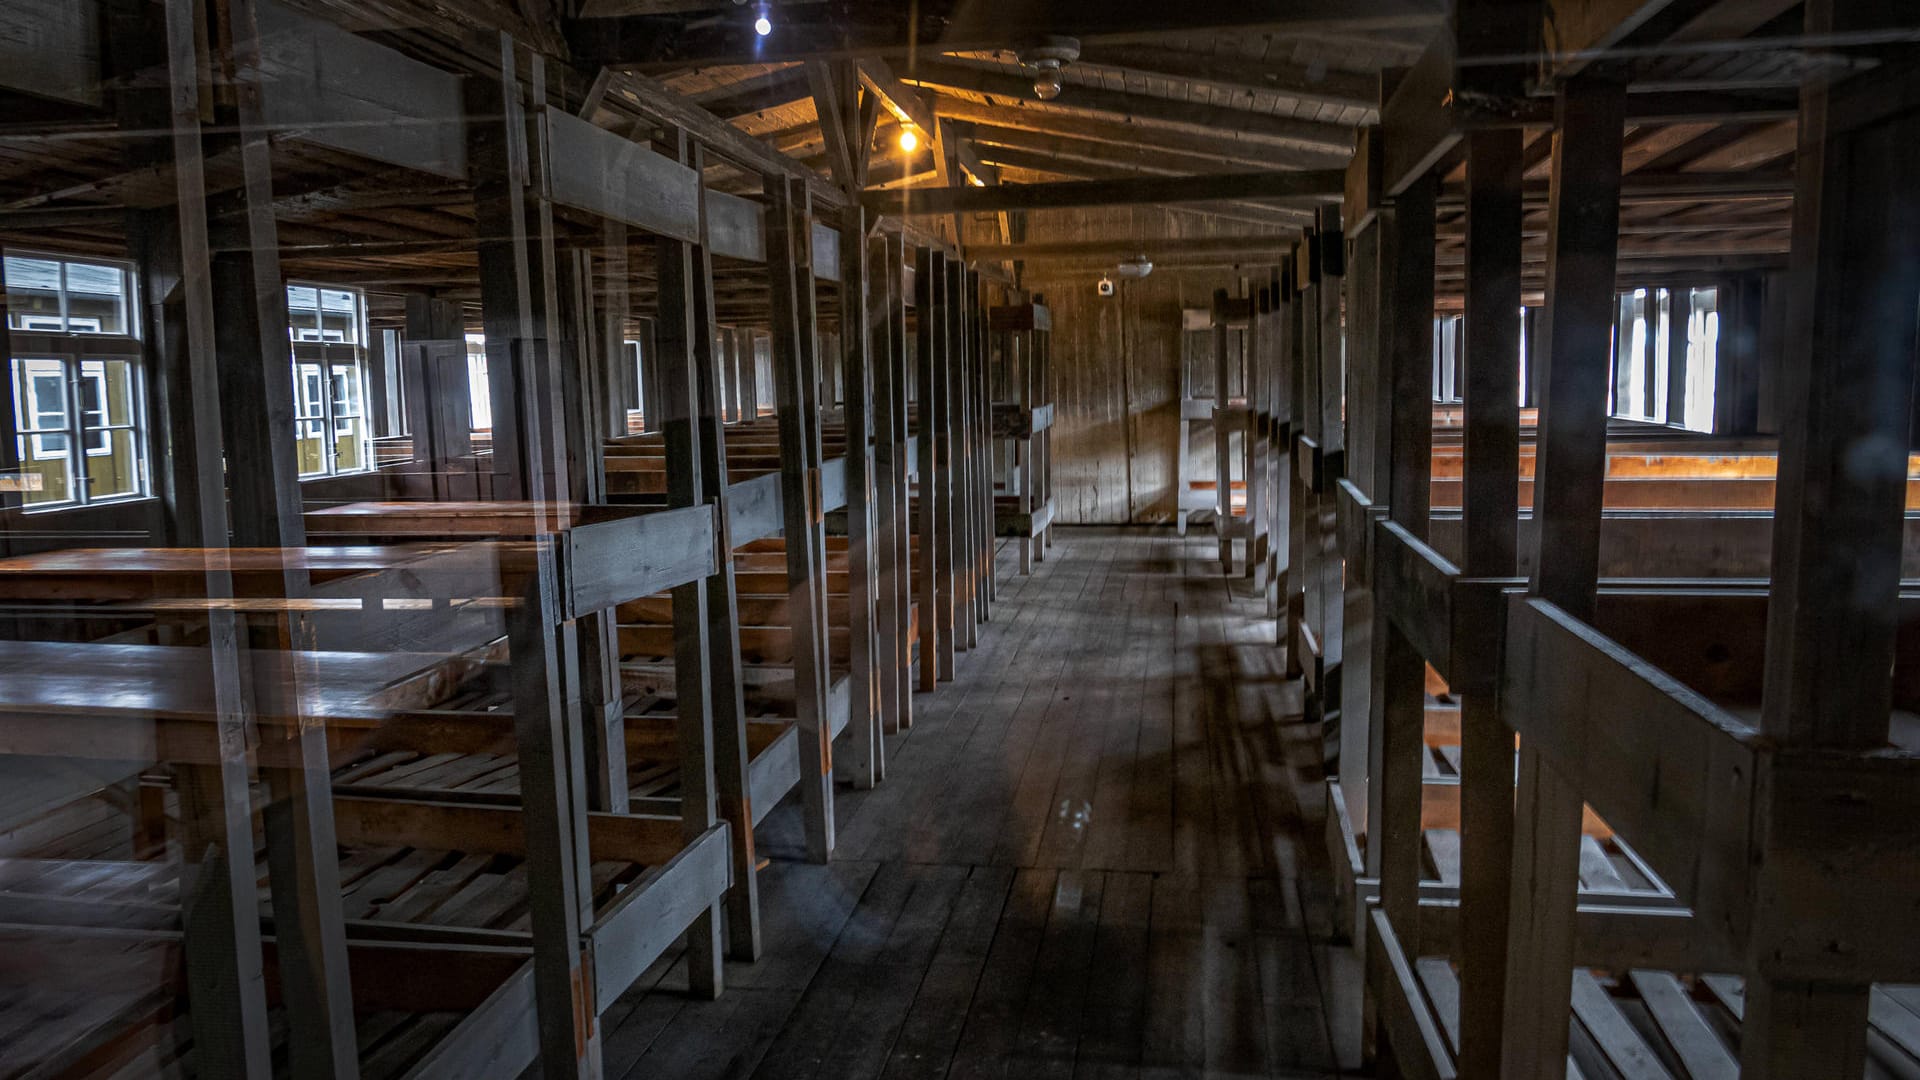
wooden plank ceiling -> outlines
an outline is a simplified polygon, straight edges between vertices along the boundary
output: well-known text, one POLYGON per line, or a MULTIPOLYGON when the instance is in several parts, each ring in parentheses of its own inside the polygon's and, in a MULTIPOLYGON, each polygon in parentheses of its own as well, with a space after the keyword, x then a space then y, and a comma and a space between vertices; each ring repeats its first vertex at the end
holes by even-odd
MULTIPOLYGON (((643 142, 655 130, 602 72, 601 59, 656 80, 836 184, 815 91, 853 77, 879 99, 864 186, 868 191, 974 183, 986 185, 1344 167, 1359 127, 1378 121, 1383 73, 1410 66, 1440 32, 1440 0, 1298 0, 1288 3, 974 0, 972 5, 922 0, 919 25, 907 26, 896 2, 778 0, 767 12, 778 24, 758 57, 747 51, 756 5, 682 0, 291 0, 294 5, 449 72, 498 73, 500 32, 547 59, 551 101, 643 142), (1081 57, 1064 68, 1060 96, 1039 101, 1017 55, 1033 11, 1048 11, 1069 29, 1084 25, 1081 57), (919 146, 900 150, 901 123, 918 119, 919 146)), ((1672 0, 1638 33, 1661 46, 1634 54, 1635 97, 1649 114, 1629 130, 1622 258, 1629 274, 1676 269, 1714 273, 1783 263, 1790 219, 1794 88, 1812 61, 1790 41, 1802 16, 1795 0, 1672 0), (1664 102, 1709 101, 1735 115, 1670 115, 1664 102)), ((274 192, 289 275, 360 284, 380 294, 427 288, 461 300, 476 297, 471 195, 462 185, 332 152, 289 134, 276 140, 274 192)), ((137 136, 116 132, 110 103, 91 110, 13 94, 12 122, 0 126, 0 242, 124 254, 124 207, 165 204, 173 186, 167 169, 128 165, 137 136)), ((1263 199, 1187 207, 1281 246, 1312 220, 1314 199, 1263 199)), ((1526 220, 1534 272, 1544 251, 1544 186, 1552 142, 1536 129, 1527 153, 1538 202, 1526 220)), ((1459 281, 1462 225, 1457 195, 1442 200, 1439 270, 1443 295, 1459 281)), ((760 304, 761 274, 723 267, 719 282, 723 312, 744 315, 760 304)), ((208 185, 238 212, 238 152, 213 150, 208 185)), ((709 186, 755 196, 761 179, 720 163, 708 168, 709 186)), ((651 276, 651 244, 636 236, 630 256, 644 291, 651 276)), ((128 93, 160 92, 165 80, 153 71, 124 80, 128 93)), ((1110 254, 1036 252, 1034 257, 1085 266, 1110 254)), ((562 233, 596 245, 597 225, 562 219, 562 233)), ((1017 239, 1007 223, 966 233, 1017 239)))

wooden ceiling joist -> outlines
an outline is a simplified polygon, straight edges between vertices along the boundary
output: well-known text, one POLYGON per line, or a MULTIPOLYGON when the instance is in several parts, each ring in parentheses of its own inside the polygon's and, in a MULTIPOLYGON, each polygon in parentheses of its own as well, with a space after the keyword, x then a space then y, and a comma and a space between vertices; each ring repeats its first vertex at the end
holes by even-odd
POLYGON ((1275 199, 1326 201, 1339 198, 1344 191, 1345 173, 1338 170, 1228 173, 1193 176, 1123 178, 1038 185, 1005 186, 989 188, 956 187, 911 189, 895 193, 870 193, 864 198, 869 208, 878 213, 926 215, 1145 204, 1172 204, 1275 199))
POLYGON ((943 117, 996 127, 1133 147, 1150 145, 1156 149, 1207 157, 1222 162, 1261 167, 1288 165, 1311 166, 1319 156, 1264 142, 1245 141, 1223 132, 1204 132, 1138 124, 1124 120, 1100 119, 1061 111, 1037 103, 1003 104, 979 102, 958 97, 940 96, 936 104, 943 117))
MULTIPOLYGON (((1052 104, 1058 107, 1128 116, 1143 123, 1176 125, 1195 129, 1232 132, 1247 138, 1297 146, 1323 154, 1328 161, 1344 161, 1352 151, 1353 133, 1349 127, 1209 104, 1070 84, 1052 104)), ((952 62, 924 62, 900 74, 906 82, 1018 100, 1032 97, 1032 81, 1008 72, 952 62)))
POLYGON ((1082 53, 1079 64, 1163 77, 1246 93, 1269 93, 1308 103, 1377 113, 1380 80, 1374 76, 1242 56, 1211 54, 1139 44, 1098 45, 1082 53))
POLYGON ((968 51, 1004 48, 1045 33, 1077 36, 1084 42, 1150 40, 1161 33, 1234 28, 1292 31, 1427 28, 1437 26, 1448 8, 1445 0, 1195 0, 1172 6, 1160 0, 1057 0, 1039 5, 1027 0, 924 0, 912 5, 885 0, 813 5, 788 4, 775 8, 772 34, 757 36, 752 25, 755 9, 721 0, 668 12, 646 10, 652 0, 594 0, 567 24, 567 35, 576 60, 627 68, 705 63, 745 63, 904 52, 908 50, 968 51))
POLYGON ((1184 257, 1237 257, 1236 261, 1278 260, 1291 257, 1292 245, 1299 239, 1296 231, 1259 236, 1156 238, 1060 242, 1039 242, 965 245, 968 257, 987 260, 1064 261, 1116 260, 1142 255, 1157 262, 1165 262, 1184 257))

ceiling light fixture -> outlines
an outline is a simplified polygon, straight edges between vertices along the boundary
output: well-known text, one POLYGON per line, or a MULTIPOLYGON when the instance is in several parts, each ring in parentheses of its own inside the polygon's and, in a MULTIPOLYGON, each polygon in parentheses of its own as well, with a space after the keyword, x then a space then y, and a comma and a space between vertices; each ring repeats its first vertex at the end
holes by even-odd
POLYGON ((766 12, 762 11, 756 18, 753 25, 756 34, 762 37, 770 35, 772 28, 772 24, 766 12))
POLYGON ((1061 74, 1063 66, 1076 60, 1080 54, 1079 40, 1071 37, 1047 35, 1017 51, 1018 61, 1033 72, 1033 90, 1038 99, 1048 101, 1057 98, 1063 89, 1061 74))
POLYGON ((903 152, 910 154, 917 150, 919 143, 919 138, 915 131, 910 127, 903 126, 898 137, 898 145, 903 152))

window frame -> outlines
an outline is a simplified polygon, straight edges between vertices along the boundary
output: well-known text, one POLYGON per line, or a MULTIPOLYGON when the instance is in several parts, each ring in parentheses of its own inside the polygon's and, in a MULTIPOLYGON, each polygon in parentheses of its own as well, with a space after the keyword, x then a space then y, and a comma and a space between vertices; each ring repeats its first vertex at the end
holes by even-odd
MULTIPOLYGON (((41 514, 144 499, 152 497, 152 451, 137 269, 127 260, 8 246, 4 258, 51 262, 58 265, 57 314, 9 309, 9 391, 14 397, 15 450, 21 466, 62 456, 46 452, 44 439, 57 434, 66 438, 70 497, 57 502, 35 502, 23 498, 18 508, 24 513, 41 514), (101 317, 73 314, 71 272, 75 265, 112 269, 120 275, 119 316, 125 332, 102 331, 101 317), (67 423, 59 430, 26 428, 22 392, 28 388, 20 366, 38 361, 58 364, 67 423), (113 431, 131 431, 135 479, 132 491, 96 497, 89 460, 113 456, 113 431), (110 418, 104 364, 118 361, 128 364, 128 422, 89 424, 88 411, 110 418), (87 366, 99 364, 100 409, 85 410, 81 384, 91 378, 87 366), (106 440, 99 450, 91 445, 96 434, 106 440)), ((6 281, 4 265, 0 265, 0 286, 12 297, 17 290, 6 281)))
MULTIPOLYGON (((65 458, 72 497, 57 502, 37 503, 22 501, 21 510, 34 514, 146 499, 152 495, 144 364, 138 351, 121 354, 100 350, 14 349, 9 364, 14 396, 16 443, 21 465, 65 458), (113 456, 112 432, 131 431, 136 460, 134 490, 99 497, 93 494, 91 459, 113 456), (65 424, 58 429, 24 425, 28 411, 39 413, 37 399, 30 409, 19 396, 29 380, 45 378, 50 374, 59 377, 65 424), (128 365, 128 422, 112 423, 105 363, 122 361, 128 365), (100 408, 88 410, 80 386, 91 380, 98 382, 100 408), (26 373, 23 379, 23 365, 50 363, 58 365, 58 373, 26 373), (44 440, 52 437, 65 439, 64 450, 47 453, 44 440), (104 421, 97 424, 88 421, 88 412, 98 413, 104 421), (97 451, 91 444, 96 434, 105 442, 97 451), (87 371, 89 364, 101 366, 97 375, 87 371)), ((26 335, 14 334, 16 342, 26 335)))
POLYGON ((294 413, 292 434, 296 443, 311 438, 320 442, 320 469, 298 473, 300 482, 376 471, 372 432, 367 403, 368 359, 367 303, 364 289, 307 281, 288 281, 286 285, 289 308, 288 324, 294 413), (326 337, 324 292, 348 293, 353 297, 352 340, 326 337), (353 421, 359 422, 360 466, 342 469, 339 459, 340 424, 347 423, 349 435, 353 421), (294 290, 315 290, 315 327, 296 327, 291 308, 294 290), (350 411, 341 411, 335 400, 335 380, 344 372, 350 383, 350 399, 358 404, 350 411), (309 402, 309 374, 317 378, 317 392, 309 402), (304 329, 316 336, 301 337, 304 329))

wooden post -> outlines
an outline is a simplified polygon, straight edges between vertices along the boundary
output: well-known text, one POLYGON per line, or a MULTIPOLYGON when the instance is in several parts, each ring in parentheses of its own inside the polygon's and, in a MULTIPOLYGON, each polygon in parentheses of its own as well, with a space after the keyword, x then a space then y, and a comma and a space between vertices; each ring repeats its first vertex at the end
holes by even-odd
POLYGON ((1313 335, 1319 362, 1318 397, 1321 466, 1318 470, 1319 489, 1312 499, 1316 514, 1309 540, 1312 557, 1310 610, 1314 611, 1321 655, 1321 685, 1317 697, 1323 723, 1331 723, 1329 715, 1339 708, 1342 659, 1344 654, 1344 568, 1340 553, 1337 510, 1337 482, 1344 468, 1345 444, 1343 385, 1342 286, 1345 270, 1344 235, 1338 206, 1324 206, 1319 213, 1315 297, 1317 326, 1313 335))
MULTIPOLYGON (((1761 727, 1783 758, 1810 750, 1876 752, 1888 742, 1906 499, 1908 450, 1912 446, 1916 348, 1915 298, 1920 295, 1920 215, 1911 198, 1912 177, 1920 162, 1920 115, 1882 104, 1882 98, 1816 76, 1802 89, 1782 395, 1781 435, 1761 727)), ((1808 823, 1779 821, 1765 832, 1752 896, 1760 897, 1749 939, 1745 1014, 1740 1047, 1742 1077, 1848 1076, 1866 1067, 1869 981, 1827 978, 1782 943, 1794 941, 1796 912, 1849 895, 1847 883, 1823 880, 1821 864, 1804 851, 1780 850, 1778 833, 1807 830, 1808 823)), ((1816 40, 1883 28, 1886 8, 1853 0, 1809 0, 1803 26, 1816 40)))
POLYGON ((857 205, 848 207, 841 222, 840 317, 844 380, 844 408, 849 592, 850 738, 852 757, 849 774, 855 788, 869 788, 885 774, 878 672, 877 597, 878 586, 875 514, 872 389, 870 353, 874 304, 870 289, 864 212, 857 205))
POLYGON ((1302 677, 1305 670, 1301 629, 1305 613, 1304 577, 1307 572, 1306 540, 1309 515, 1306 504, 1306 486, 1299 473, 1300 440, 1305 432, 1305 417, 1311 406, 1305 392, 1302 338, 1305 301, 1296 273, 1297 260, 1289 260, 1282 277, 1281 362, 1283 385, 1289 403, 1288 458, 1285 473, 1288 513, 1287 543, 1288 567, 1283 600, 1279 643, 1286 649, 1286 676, 1292 680, 1302 677))
POLYGON ((1231 488, 1233 473, 1230 445, 1227 302, 1229 297, 1226 288, 1216 288, 1211 299, 1211 349, 1213 361, 1213 428, 1215 452, 1215 528, 1223 574, 1231 575, 1233 571, 1232 508, 1231 488))
POLYGON ((1281 645, 1285 645, 1281 595, 1283 571, 1289 568, 1284 561, 1288 554, 1291 517, 1288 498, 1293 430, 1290 374, 1287 363, 1288 319, 1290 308, 1278 268, 1271 273, 1267 287, 1268 315, 1262 341, 1266 356, 1264 366, 1273 416, 1265 452, 1269 460, 1267 571, 1265 594, 1267 616, 1276 620, 1281 645))
POLYGON ((980 274, 969 269, 966 273, 967 344, 972 360, 972 381, 970 389, 974 402, 974 497, 976 503, 974 548, 978 622, 990 622, 995 592, 994 548, 996 532, 994 518, 992 414, 992 400, 986 336, 986 318, 980 274))
MULTIPOLYGON (((1519 356, 1523 147, 1520 131, 1496 130, 1468 135, 1464 414, 1463 572, 1471 576, 1508 576, 1515 571, 1519 438, 1519 356)), ((1513 823, 1513 736, 1501 718, 1497 696, 1490 689, 1466 694, 1462 700, 1461 829, 1461 1075, 1497 1075, 1506 986, 1507 934, 1513 823)), ((1475 647, 1496 648, 1491 640, 1475 647)))
MULTIPOLYGON (((678 319, 683 314, 682 291, 692 300, 690 331, 683 336, 690 343, 697 384, 698 500, 717 508, 716 572, 705 580, 704 628, 712 738, 713 814, 729 823, 732 884, 724 901, 728 956, 739 961, 757 960, 763 947, 758 898, 758 859, 753 830, 754 814, 748 777, 749 752, 738 628, 739 622, 732 547, 727 529, 729 488, 722 400, 722 358, 715 349, 715 307, 711 248, 706 243, 694 246, 662 241, 659 309, 663 318, 678 319)), ((689 803, 686 821, 690 833, 700 826, 699 803, 689 803)), ((696 172, 704 167, 704 151, 694 146, 689 157, 696 172)), ((700 227, 703 240, 708 236, 704 187, 700 227)), ((676 599, 676 687, 678 683, 679 629, 676 599)), ((668 355, 662 373, 671 377, 676 356, 668 355)))
MULTIPOLYGON (((701 374, 712 362, 711 281, 696 264, 695 246, 663 237, 657 244, 659 362, 664 392, 659 409, 667 458, 668 506, 692 507, 710 502, 704 474, 710 459, 702 442, 714 426, 703 422, 701 374)), ((674 673, 684 830, 690 840, 719 817, 714 774, 714 732, 713 633, 731 626, 714 626, 707 578, 674 587, 674 673)), ((690 988, 700 997, 717 997, 723 981, 719 928, 720 905, 716 904, 688 931, 690 988)))
MULTIPOLYGON (((1384 233, 1390 226, 1372 217, 1355 232, 1348 275, 1347 475, 1354 487, 1375 507, 1386 507, 1390 478, 1393 401, 1391 392, 1389 356, 1391 325, 1396 313, 1386 301, 1394 269, 1383 261, 1384 233)), ((1385 632, 1383 611, 1373 591, 1370 574, 1350 573, 1344 614, 1345 668, 1341 682, 1341 724, 1339 734, 1339 773, 1342 796, 1352 823, 1365 824, 1374 694, 1373 662, 1378 650, 1375 636, 1385 632)))
MULTIPOLYGON (((1432 430, 1430 392, 1436 180, 1429 175, 1411 183, 1375 221, 1381 232, 1381 265, 1392 277, 1382 303, 1385 310, 1386 392, 1390 398, 1386 495, 1389 519, 1422 540, 1428 533, 1432 430)), ((1419 955, 1418 887, 1421 864, 1422 755, 1424 751, 1424 659, 1391 619, 1381 619, 1373 639, 1367 830, 1369 870, 1379 876, 1382 907, 1407 956, 1419 955)))
POLYGON ((950 604, 949 591, 941 585, 939 546, 940 499, 938 495, 945 457, 937 431, 937 411, 940 391, 938 347, 940 339, 937 310, 943 267, 941 254, 930 248, 919 248, 916 254, 916 354, 918 433, 918 505, 916 509, 918 549, 915 572, 919 580, 919 612, 920 690, 933 691, 941 667, 939 656, 944 648, 948 655, 947 670, 951 667, 951 644, 938 610, 943 598, 950 604))
MULTIPOLYGON (((542 1062, 548 1076, 596 1076, 599 1070, 598 1009, 581 955, 581 931, 592 920, 590 866, 586 837, 585 752, 578 734, 578 673, 557 605, 557 573, 548 541, 536 545, 537 568, 523 602, 509 617, 514 716, 528 857, 528 890, 534 939, 535 989, 542 1062)), ((552 360, 548 337, 557 307, 550 207, 538 198, 514 148, 528 129, 514 42, 504 34, 498 40, 499 79, 478 78, 467 84, 469 167, 472 174, 493 415, 494 494, 550 507, 564 497, 567 483, 558 413, 550 407, 552 360)), ((544 70, 537 58, 526 77, 536 105, 544 88, 544 70)), ((546 531, 550 520, 545 510, 536 514, 536 531, 546 531)), ((527 147, 536 167, 541 147, 527 147)))
POLYGON ((904 355, 898 335, 904 330, 899 248, 893 238, 877 237, 870 241, 871 314, 870 321, 874 443, 875 547, 877 567, 878 683, 884 730, 898 733, 905 725, 910 702, 907 620, 909 593, 907 586, 904 409, 899 399, 904 355))
MULTIPOLYGON (((211 765, 183 767, 178 774, 184 862, 180 887, 185 979, 193 1010, 193 1035, 200 1068, 211 1074, 265 1079, 272 1071, 261 946, 247 747, 254 738, 244 672, 249 661, 236 615, 216 607, 209 611, 208 661, 221 757, 211 765)), ((136 221, 151 249, 172 250, 180 295, 179 323, 167 326, 165 373, 180 378, 182 392, 170 396, 172 433, 184 436, 169 494, 177 540, 202 546, 225 547, 229 533, 221 417, 221 366, 216 359, 216 320, 208 233, 201 105, 205 91, 201 74, 213 70, 199 50, 203 31, 193 2, 167 0, 163 27, 155 27, 153 10, 114 9, 109 40, 119 67, 144 69, 156 60, 167 65, 170 109, 155 108, 156 118, 173 132, 170 153, 177 217, 163 222, 158 214, 136 221), (164 42, 157 58, 144 47, 164 42)), ((205 576, 208 598, 233 596, 230 572, 210 559, 205 576)))
MULTIPOLYGON (((1541 404, 1533 510, 1538 547, 1529 591, 1587 622, 1593 618, 1598 569, 1598 538, 1604 493, 1607 377, 1613 323, 1625 87, 1592 74, 1565 81, 1556 94, 1549 206, 1548 260, 1541 404)), ((1502 1055, 1503 1075, 1543 1075, 1565 1069, 1574 949, 1582 798, 1538 751, 1522 742, 1517 786, 1506 1007, 1502 1055)))
POLYGON ((949 682, 954 676, 957 647, 957 615, 960 608, 956 570, 955 425, 953 394, 955 385, 952 325, 953 305, 952 277, 945 254, 936 253, 932 270, 935 289, 931 305, 921 311, 920 317, 931 322, 933 333, 929 354, 936 364, 929 374, 931 415, 926 436, 937 445, 936 466, 931 477, 922 476, 923 493, 930 484, 935 513, 932 523, 933 571, 938 583, 934 616, 938 631, 936 658, 939 679, 949 682))
POLYGON ((911 379, 906 322, 905 247, 903 238, 891 235, 885 240, 886 324, 887 351, 877 360, 886 371, 889 425, 886 473, 892 488, 891 505, 892 594, 897 616, 891 631, 897 676, 893 717, 897 731, 912 726, 912 645, 910 638, 914 581, 911 537, 912 519, 909 474, 914 466, 909 454, 910 424, 909 386, 911 379))
POLYGON ((797 721, 801 734, 801 785, 809 859, 826 862, 834 847, 831 726, 826 697, 830 669, 825 664, 825 578, 815 534, 823 531, 818 468, 818 416, 807 388, 813 380, 813 289, 810 269, 811 215, 805 186, 782 178, 768 178, 777 195, 769 214, 768 265, 772 278, 773 365, 782 463, 783 517, 793 643, 797 721))
POLYGON ((957 258, 947 261, 945 329, 946 382, 950 411, 950 443, 953 463, 950 489, 952 568, 951 579, 954 584, 954 645, 961 650, 972 649, 977 643, 974 519, 978 510, 973 488, 973 396, 971 390, 972 359, 966 327, 965 264, 957 258))
POLYGON ((1243 380, 1250 422, 1242 431, 1242 458, 1246 462, 1247 512, 1248 529, 1245 572, 1256 591, 1264 594, 1266 585, 1267 511, 1267 489, 1270 462, 1267 446, 1273 421, 1270 385, 1266 378, 1265 354, 1269 299, 1264 283, 1257 283, 1248 288, 1243 278, 1243 291, 1248 301, 1248 324, 1242 338, 1243 380))
MULTIPOLYGON (((227 8, 225 29, 236 93, 228 120, 238 131, 245 202, 246 248, 215 255, 211 263, 215 310, 214 343, 220 369, 220 405, 229 459, 249 462, 248 468, 225 470, 235 546, 303 549, 306 539, 293 432, 292 362, 286 292, 278 260, 279 237, 273 212, 272 153, 264 111, 261 45, 252 0, 241 0, 227 8)), ((331 793, 328 745, 323 725, 297 722, 290 738, 281 733, 288 764, 260 770, 271 798, 263 815, 274 895, 281 987, 289 1019, 289 1066, 295 1078, 357 1078, 359 1069, 331 793)), ((303 617, 292 615, 252 628, 261 648, 307 648, 313 633, 303 617)), ((263 715, 300 718, 304 697, 298 676, 290 683, 253 684, 263 715)), ((311 585, 304 570, 289 568, 283 575, 283 593, 289 600, 307 597, 311 585)))

